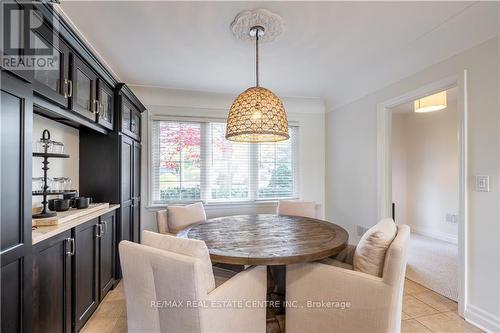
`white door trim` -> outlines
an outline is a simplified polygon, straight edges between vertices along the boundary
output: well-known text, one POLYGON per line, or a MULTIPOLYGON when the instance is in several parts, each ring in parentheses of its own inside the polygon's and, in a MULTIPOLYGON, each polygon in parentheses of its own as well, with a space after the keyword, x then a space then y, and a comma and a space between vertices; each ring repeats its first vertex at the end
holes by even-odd
POLYGON ((463 318, 467 301, 467 254, 468 188, 467 182, 468 176, 467 152, 468 142, 468 110, 467 87, 467 69, 456 75, 429 84, 378 104, 377 109, 377 157, 378 215, 379 219, 392 216, 391 206, 392 202, 392 165, 391 142, 392 113, 390 109, 394 107, 434 93, 454 87, 458 88, 459 140, 459 219, 458 224, 459 279, 458 302, 458 312, 463 318))

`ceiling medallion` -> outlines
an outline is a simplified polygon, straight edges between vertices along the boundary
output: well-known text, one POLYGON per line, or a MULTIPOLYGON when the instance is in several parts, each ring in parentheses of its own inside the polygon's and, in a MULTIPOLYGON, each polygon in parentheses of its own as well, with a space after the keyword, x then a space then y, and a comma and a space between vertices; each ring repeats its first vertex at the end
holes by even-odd
POLYGON ((289 139, 287 116, 282 102, 274 93, 267 89, 259 86, 259 41, 268 35, 265 25, 274 27, 274 36, 267 41, 273 40, 278 36, 276 27, 276 23, 269 22, 279 22, 280 32, 282 32, 283 20, 277 15, 263 9, 259 9, 251 11, 246 11, 241 13, 236 17, 231 26, 234 34, 236 25, 238 27, 235 31, 240 31, 241 33, 235 35, 242 40, 255 39, 256 51, 256 85, 247 89, 238 96, 231 106, 227 120, 226 135, 226 139, 239 142, 249 142, 253 143, 264 142, 275 142, 289 139), (241 31, 246 28, 249 28, 244 35, 241 31))
POLYGON ((241 40, 253 40, 254 38, 248 34, 252 27, 259 26, 264 28, 265 34, 259 38, 259 42, 269 42, 274 40, 282 34, 284 33, 284 20, 277 14, 265 9, 255 9, 253 10, 247 10, 239 13, 232 22, 230 27, 235 37, 241 40))

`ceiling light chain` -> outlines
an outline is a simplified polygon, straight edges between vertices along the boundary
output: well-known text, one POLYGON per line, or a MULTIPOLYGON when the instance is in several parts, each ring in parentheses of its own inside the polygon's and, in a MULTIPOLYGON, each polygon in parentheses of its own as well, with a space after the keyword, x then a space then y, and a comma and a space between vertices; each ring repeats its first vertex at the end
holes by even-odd
POLYGON ((260 32, 258 27, 255 27, 251 29, 256 29, 255 37, 256 41, 256 87, 259 87, 259 43, 258 45, 259 40, 259 36, 260 32))

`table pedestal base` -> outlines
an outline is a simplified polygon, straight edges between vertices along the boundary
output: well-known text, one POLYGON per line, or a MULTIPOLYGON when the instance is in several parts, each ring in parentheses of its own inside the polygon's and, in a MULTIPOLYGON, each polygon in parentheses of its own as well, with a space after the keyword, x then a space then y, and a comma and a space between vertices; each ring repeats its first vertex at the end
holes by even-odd
POLYGON ((272 266, 267 266, 267 297, 268 305, 266 311, 267 324, 266 329, 267 333, 274 333, 285 332, 285 314, 286 310, 285 306, 286 294, 286 265, 274 265, 272 266))

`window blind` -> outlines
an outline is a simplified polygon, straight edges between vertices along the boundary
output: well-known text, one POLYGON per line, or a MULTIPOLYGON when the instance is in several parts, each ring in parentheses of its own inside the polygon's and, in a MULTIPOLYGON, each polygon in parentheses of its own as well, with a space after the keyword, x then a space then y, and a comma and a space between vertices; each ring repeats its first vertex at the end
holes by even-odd
POLYGON ((210 202, 229 202, 267 200, 297 197, 298 188, 297 179, 297 153, 298 127, 289 127, 290 139, 282 142, 256 144, 232 142, 225 139, 226 123, 216 122, 164 120, 153 120, 151 125, 150 188, 151 204, 156 205, 199 201, 210 202))

